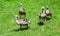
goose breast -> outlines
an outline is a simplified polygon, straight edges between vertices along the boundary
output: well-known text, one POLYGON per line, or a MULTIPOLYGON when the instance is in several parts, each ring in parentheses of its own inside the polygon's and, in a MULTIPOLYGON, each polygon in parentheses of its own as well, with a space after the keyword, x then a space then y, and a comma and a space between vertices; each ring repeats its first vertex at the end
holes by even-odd
POLYGON ((41 17, 46 17, 46 14, 41 14, 41 17))
POLYGON ((25 10, 21 9, 20 8, 20 12, 25 12, 25 10))
POLYGON ((50 14, 50 11, 48 10, 46 10, 46 14, 50 14))

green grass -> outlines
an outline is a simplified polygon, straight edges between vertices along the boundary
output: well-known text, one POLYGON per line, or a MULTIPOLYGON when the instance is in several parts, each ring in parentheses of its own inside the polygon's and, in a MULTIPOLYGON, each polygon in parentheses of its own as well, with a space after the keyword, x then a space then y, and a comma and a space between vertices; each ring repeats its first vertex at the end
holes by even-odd
POLYGON ((0 36, 60 36, 60 0, 0 0, 0 36), (18 12, 20 7, 19 6, 20 2, 22 2, 24 7, 25 8, 27 13, 27 17, 25 17, 31 20, 31 23, 29 24, 30 28, 28 30, 24 30, 19 32, 14 31, 14 30, 19 28, 19 25, 16 24, 14 16, 15 14, 19 15, 18 12), (41 8, 42 6, 46 6, 47 4, 52 11, 52 19, 46 22, 44 26, 40 26, 37 24, 39 21, 38 17, 36 16, 35 15, 35 14, 39 14, 41 12, 41 8))

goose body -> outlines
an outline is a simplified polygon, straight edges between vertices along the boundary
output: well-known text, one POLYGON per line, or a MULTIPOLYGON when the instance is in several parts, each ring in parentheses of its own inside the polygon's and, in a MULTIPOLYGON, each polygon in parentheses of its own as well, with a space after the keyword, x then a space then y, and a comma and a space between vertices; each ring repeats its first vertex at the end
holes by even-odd
POLYGON ((51 15, 51 14, 50 10, 46 10, 46 12, 47 16, 51 15))
POLYGON ((19 11, 19 14, 23 15, 26 14, 25 9, 21 8, 19 11))
POLYGON ((47 5, 46 7, 46 11, 44 12, 48 15, 46 16, 51 16, 52 13, 51 12, 49 8, 48 7, 47 5))
POLYGON ((17 25, 18 24, 29 24, 30 22, 30 20, 24 19, 19 19, 17 15, 15 15, 17 25))
POLYGON ((40 16, 43 18, 46 17, 46 14, 42 13, 40 16))

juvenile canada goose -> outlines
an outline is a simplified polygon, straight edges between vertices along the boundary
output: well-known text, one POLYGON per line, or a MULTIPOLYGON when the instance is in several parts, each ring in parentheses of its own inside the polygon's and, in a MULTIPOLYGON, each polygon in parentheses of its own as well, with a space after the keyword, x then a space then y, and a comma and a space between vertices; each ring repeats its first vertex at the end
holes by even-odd
POLYGON ((30 20, 24 19, 19 19, 17 15, 15 15, 16 21, 17 24, 20 25, 20 30, 22 27, 23 26, 27 26, 28 29, 28 25, 30 22, 30 20))
POLYGON ((44 7, 42 7, 42 14, 41 12, 39 18, 44 19, 42 20, 46 21, 46 14, 44 10, 44 7))
POLYGON ((26 15, 26 12, 22 5, 22 3, 20 3, 20 8, 19 13, 21 18, 23 14, 25 19, 26 15))

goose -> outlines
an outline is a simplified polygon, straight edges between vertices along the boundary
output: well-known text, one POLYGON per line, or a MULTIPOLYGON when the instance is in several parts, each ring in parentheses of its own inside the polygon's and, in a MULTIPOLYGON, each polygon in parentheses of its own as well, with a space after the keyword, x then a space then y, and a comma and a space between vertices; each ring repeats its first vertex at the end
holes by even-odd
POLYGON ((26 16, 26 12, 22 5, 22 3, 20 3, 20 7, 19 12, 21 18, 23 14, 25 18, 26 16))
POLYGON ((44 10, 44 7, 42 7, 42 14, 41 12, 39 17, 42 18, 46 18, 46 14, 44 10))
POLYGON ((39 18, 40 19, 41 17, 42 20, 46 21, 46 16, 47 16, 44 10, 44 7, 42 7, 42 13, 40 13, 39 18))
POLYGON ((18 15, 15 15, 16 21, 17 24, 20 25, 20 29, 23 25, 25 26, 26 25, 28 29, 28 24, 30 24, 30 20, 24 19, 22 19, 18 18, 18 15))

